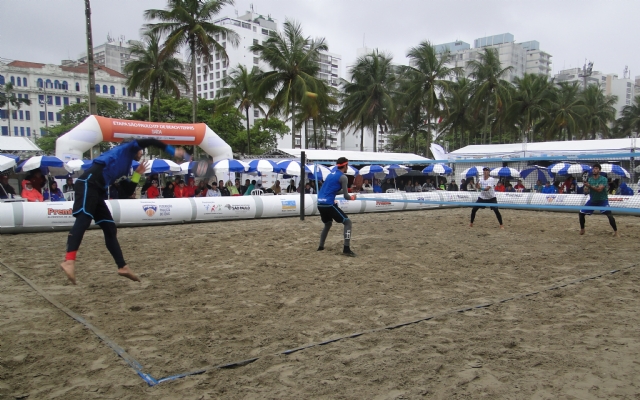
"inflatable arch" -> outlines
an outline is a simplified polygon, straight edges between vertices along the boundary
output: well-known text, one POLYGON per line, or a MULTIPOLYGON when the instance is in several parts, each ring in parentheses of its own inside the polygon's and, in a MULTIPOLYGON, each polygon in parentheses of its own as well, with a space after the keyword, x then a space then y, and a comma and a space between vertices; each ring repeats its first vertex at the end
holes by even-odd
POLYGON ((66 161, 73 159, 82 159, 83 153, 102 141, 120 142, 126 139, 135 139, 154 138, 172 145, 196 145, 200 147, 207 153, 213 157, 214 162, 224 159, 232 159, 233 155, 231 147, 204 123, 190 124, 155 122, 125 120, 115 119, 92 115, 67 133, 59 137, 56 141, 56 157, 66 161))

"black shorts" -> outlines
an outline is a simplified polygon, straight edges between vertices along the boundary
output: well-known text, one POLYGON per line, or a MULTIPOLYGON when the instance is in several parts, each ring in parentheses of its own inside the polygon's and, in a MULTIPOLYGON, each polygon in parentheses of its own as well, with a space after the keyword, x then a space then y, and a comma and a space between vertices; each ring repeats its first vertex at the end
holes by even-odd
MULTIPOLYGON (((490 199, 485 199, 478 197, 476 203, 496 203, 497 205, 497 199, 498 198, 494 197, 490 199)), ((490 207, 491 210, 496 210, 499 208, 497 207, 490 207)))
POLYGON ((81 213, 88 215, 98 224, 102 222, 114 222, 110 211, 106 204, 105 199, 106 192, 104 189, 104 180, 102 176, 102 168, 92 168, 84 173, 81 177, 77 179, 74 185, 75 197, 73 208, 73 215, 75 216, 81 213))
POLYGON ((333 220, 339 223, 344 223, 344 220, 348 219, 345 213, 336 205, 323 205, 319 204, 318 209, 323 223, 327 223, 333 220))

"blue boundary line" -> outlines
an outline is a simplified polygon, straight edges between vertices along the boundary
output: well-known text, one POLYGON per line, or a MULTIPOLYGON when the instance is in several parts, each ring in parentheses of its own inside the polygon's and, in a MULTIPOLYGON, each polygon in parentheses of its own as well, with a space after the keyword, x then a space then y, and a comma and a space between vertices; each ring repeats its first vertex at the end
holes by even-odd
MULTIPOLYGON (((12 272, 24 281, 49 302, 86 327, 107 344, 117 354, 124 359, 147 384, 152 387, 161 383, 201 374, 213 369, 235 368, 244 366, 257 361, 259 357, 223 364, 174 375, 159 379, 154 379, 151 375, 144 373, 142 365, 130 356, 125 350, 110 339, 101 331, 83 318, 49 296, 31 281, 7 265, 0 261, 0 264, 12 272)), ((531 296, 543 292, 557 289, 589 280, 599 278, 608 274, 612 275, 618 272, 636 267, 638 263, 629 266, 604 272, 598 274, 563 282, 535 291, 523 294, 518 294, 496 301, 450 310, 417 319, 383 327, 359 332, 326 340, 321 342, 310 343, 299 347, 278 352, 272 355, 288 355, 303 350, 357 337, 368 334, 396 329, 426 321, 442 316, 485 308, 498 304, 531 296)))

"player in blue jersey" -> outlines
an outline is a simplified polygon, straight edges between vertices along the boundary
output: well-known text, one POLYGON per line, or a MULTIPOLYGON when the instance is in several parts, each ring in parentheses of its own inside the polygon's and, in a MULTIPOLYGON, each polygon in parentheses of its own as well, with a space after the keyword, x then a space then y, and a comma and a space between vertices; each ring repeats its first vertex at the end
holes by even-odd
MULTIPOLYGON (((116 262, 118 269, 118 274, 134 281, 141 281, 126 264, 117 237, 117 229, 110 211, 105 201, 107 188, 119 178, 128 174, 133 160, 140 161, 143 154, 143 149, 151 146, 159 148, 177 158, 185 158, 186 152, 181 148, 176 149, 156 139, 139 139, 120 145, 102 154, 94 160, 92 166, 74 183, 75 199, 73 207, 73 214, 76 220, 68 236, 66 257, 61 267, 71 282, 75 285, 75 266, 76 254, 79 248, 85 232, 90 226, 92 219, 103 230, 106 246, 116 262)), ((142 163, 133 176, 131 180, 137 183, 142 173, 144 173, 146 163, 142 163)))
POLYGON ((321 234, 318 251, 324 250, 324 244, 332 224, 332 220, 344 224, 344 245, 343 254, 354 258, 356 255, 350 248, 350 243, 352 223, 351 221, 335 202, 335 196, 342 193, 346 200, 355 200, 357 196, 348 194, 348 179, 345 174, 348 167, 348 161, 344 156, 337 160, 337 167, 335 171, 328 175, 318 194, 318 208, 324 227, 321 234))

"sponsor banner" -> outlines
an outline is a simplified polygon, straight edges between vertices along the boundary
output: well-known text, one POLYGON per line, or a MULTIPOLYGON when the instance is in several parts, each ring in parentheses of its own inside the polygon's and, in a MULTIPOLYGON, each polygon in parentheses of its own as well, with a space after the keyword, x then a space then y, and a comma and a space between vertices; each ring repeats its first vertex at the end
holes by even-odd
POLYGON ((122 224, 147 224, 166 223, 186 221, 190 221, 192 213, 190 200, 186 199, 141 199, 139 200, 118 200, 120 207, 120 220, 116 221, 122 224))
MULTIPOLYGON (((437 192, 415 192, 413 193, 406 193, 407 200, 430 201, 442 201, 437 192)), ((431 208, 436 208, 440 206, 436 204, 412 203, 407 203, 405 210, 413 210, 431 208)))
MULTIPOLYGON (((553 204, 571 206, 579 206, 584 204, 588 198, 588 196, 573 194, 553 194, 533 193, 531 199, 531 203, 529 204, 548 205, 553 204)), ((510 202, 505 200, 505 204, 510 202)))
POLYGON ((226 197, 207 198, 194 198, 196 206, 196 220, 200 221, 213 220, 246 219, 255 218, 256 212, 256 207, 255 200, 250 196, 236 196, 226 197))
POLYGON ((124 139, 136 139, 153 138, 167 142, 171 142, 183 144, 201 144, 205 135, 206 127, 205 123, 193 124, 172 123, 122 120, 95 116, 102 132, 103 140, 108 141, 114 141, 118 142, 124 139))
POLYGON ((26 203, 20 203, 23 207, 23 227, 40 227, 67 226, 71 227, 74 223, 75 219, 72 214, 72 210, 73 202, 67 201, 63 202, 48 202, 26 203))
MULTIPOLYGON (((406 203, 402 202, 394 202, 383 200, 376 200, 374 201, 367 201, 366 203, 365 212, 374 212, 391 211, 402 210, 406 203)), ((385 194, 379 194, 382 195, 387 195, 385 194)))

